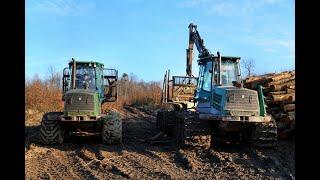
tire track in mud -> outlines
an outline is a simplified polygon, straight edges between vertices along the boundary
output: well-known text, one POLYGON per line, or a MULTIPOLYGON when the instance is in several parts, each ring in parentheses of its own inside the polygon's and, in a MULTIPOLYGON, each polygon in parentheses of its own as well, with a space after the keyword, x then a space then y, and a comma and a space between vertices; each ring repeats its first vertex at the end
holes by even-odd
POLYGON ((72 173, 70 173, 70 166, 65 162, 61 160, 66 159, 57 153, 49 149, 47 149, 45 153, 40 155, 40 156, 37 154, 34 159, 33 155, 35 154, 28 154, 31 156, 27 162, 26 160, 26 174, 32 174, 32 176, 30 177, 26 177, 26 179, 34 179, 32 178, 41 179, 73 179, 77 177, 72 173), (36 171, 34 170, 35 166, 38 168, 36 171))
POLYGON ((136 166, 128 161, 126 158, 112 157, 114 158, 111 158, 106 161, 105 160, 105 164, 109 166, 107 169, 109 172, 120 176, 124 178, 137 179, 146 179, 147 177, 147 176, 139 171, 139 169, 137 172, 136 166))
POLYGON ((229 149, 225 148, 206 150, 208 151, 189 149, 177 151, 169 145, 155 145, 151 144, 146 141, 141 141, 152 137, 156 134, 155 127, 154 117, 140 117, 146 115, 142 114, 131 119, 127 117, 123 122, 124 128, 124 144, 107 146, 93 141, 83 141, 76 143, 71 141, 60 146, 44 146, 38 142, 37 133, 38 130, 35 125, 27 128, 26 140, 27 150, 25 153, 26 162, 25 160, 26 179, 273 179, 277 178, 282 179, 290 179, 289 175, 294 174, 294 168, 291 167, 293 162, 294 154, 291 146, 279 144, 275 152, 264 150, 258 153, 251 149, 233 148, 229 149), (275 163, 278 158, 278 163, 281 168, 274 168, 275 163), (275 160, 271 159, 272 155, 276 157, 275 160))
POLYGON ((71 153, 67 155, 68 161, 71 165, 72 163, 72 171, 78 175, 79 179, 98 179, 98 178, 90 167, 85 164, 87 164, 85 160, 86 159, 81 158, 81 155, 79 155, 80 151, 76 150, 77 151, 71 152, 71 153))
POLYGON ((68 154, 68 160, 71 166, 72 166, 72 170, 81 178, 78 179, 113 179, 118 178, 120 177, 111 173, 105 173, 106 169, 103 165, 103 160, 106 158, 101 154, 99 149, 84 146, 79 148, 78 148, 68 154))
POLYGON ((180 178, 188 178, 187 172, 180 168, 175 166, 175 164, 171 162, 171 160, 161 155, 152 154, 152 152, 146 153, 141 154, 141 152, 132 152, 124 151, 121 156, 114 155, 109 158, 107 163, 111 164, 112 168, 114 168, 110 170, 116 170, 116 172, 126 178, 139 179, 170 179, 179 177, 180 178))
POLYGON ((178 167, 182 168, 186 172, 190 173, 190 177, 197 177, 197 179, 206 179, 210 176, 210 179, 215 179, 217 178, 215 174, 216 173, 218 164, 217 163, 212 161, 208 161, 208 160, 203 158, 205 151, 196 149, 183 150, 179 149, 181 150, 175 152, 173 155, 174 162, 178 167))
POLYGON ((157 178, 162 178, 167 179, 173 177, 174 174, 176 174, 176 172, 169 169, 167 167, 169 164, 159 158, 155 158, 154 156, 148 156, 140 154, 134 153, 130 153, 127 157, 130 161, 135 163, 139 169, 140 167, 144 173, 148 175, 148 177, 157 178))

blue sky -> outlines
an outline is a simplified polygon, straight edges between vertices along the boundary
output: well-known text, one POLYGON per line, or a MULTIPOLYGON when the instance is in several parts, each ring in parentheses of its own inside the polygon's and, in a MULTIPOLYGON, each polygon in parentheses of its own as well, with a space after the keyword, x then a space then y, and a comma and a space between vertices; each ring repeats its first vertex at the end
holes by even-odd
MULTIPOLYGON (((294 1, 290 0, 190 0, 119 0, 115 1, 97 0, 93 1, 87 0, 26 0, 26 37, 25 41, 26 49, 25 59, 26 79, 31 78, 37 73, 41 78, 45 78, 50 66, 60 73, 72 57, 79 60, 94 60, 103 62, 106 67, 118 69, 120 74, 125 73, 133 73, 140 79, 147 81, 160 81, 163 77, 165 70, 170 69, 173 75, 185 75, 186 53, 188 42, 188 26, 191 21, 198 25, 198 30, 205 42, 206 47, 214 54, 219 50, 221 55, 239 56, 243 59, 250 58, 254 59, 255 65, 254 72, 258 74, 269 72, 276 72, 294 69, 295 65, 295 42, 294 1)), ((195 60, 193 66, 194 75, 199 71, 195 60)), ((195 57, 199 54, 196 50, 195 57)))

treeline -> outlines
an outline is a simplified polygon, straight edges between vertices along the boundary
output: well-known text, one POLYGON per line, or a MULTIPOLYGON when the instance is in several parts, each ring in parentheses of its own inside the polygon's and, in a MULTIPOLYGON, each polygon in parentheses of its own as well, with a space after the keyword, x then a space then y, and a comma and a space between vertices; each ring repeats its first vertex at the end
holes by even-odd
MULTIPOLYGON (((51 70, 47 78, 41 79, 36 76, 31 79, 25 80, 25 108, 35 110, 42 112, 57 111, 63 111, 62 90, 62 82, 60 73, 57 73, 51 70)), ((148 106, 160 103, 161 89, 160 82, 145 82, 142 80, 140 80, 132 73, 129 75, 125 73, 119 77, 118 84, 118 98, 117 102, 107 103, 103 103, 103 111, 109 108, 119 109, 118 110, 122 109, 124 105, 143 106, 148 106)))
POLYGON ((61 86, 62 88, 61 80, 62 76, 58 73, 56 73, 51 69, 49 70, 50 74, 47 78, 43 79, 40 79, 37 75, 32 78, 25 81, 25 109, 29 109, 38 111, 42 112, 57 111, 61 111, 63 108, 62 95, 61 86))
POLYGON ((132 73, 129 75, 125 73, 123 74, 122 74, 118 81, 118 98, 117 102, 111 103, 104 103, 103 108, 103 109, 110 108, 120 109, 124 106, 122 105, 143 106, 147 106, 154 105, 160 103, 161 95, 161 86, 160 82, 150 81, 152 82, 144 82, 143 80, 139 80, 136 75, 132 74, 132 73))

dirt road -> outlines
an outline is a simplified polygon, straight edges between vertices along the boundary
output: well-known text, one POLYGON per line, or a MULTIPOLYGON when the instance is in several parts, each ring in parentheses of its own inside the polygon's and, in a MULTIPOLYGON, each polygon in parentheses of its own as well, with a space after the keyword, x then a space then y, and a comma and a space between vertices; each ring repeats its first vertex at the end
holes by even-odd
POLYGON ((147 140, 151 138, 158 133, 155 127, 155 117, 151 115, 134 108, 120 112, 123 119, 123 145, 111 146, 102 145, 97 136, 74 136, 70 138, 62 145, 48 146, 42 145, 38 134, 39 130, 40 120, 26 120, 25 137, 26 142, 25 165, 26 179, 139 179, 278 179, 295 179, 294 145, 294 141, 279 141, 275 147, 270 149, 258 149, 251 147, 236 146, 205 150, 190 149, 177 151, 169 145, 170 143, 159 144, 151 143, 147 140))

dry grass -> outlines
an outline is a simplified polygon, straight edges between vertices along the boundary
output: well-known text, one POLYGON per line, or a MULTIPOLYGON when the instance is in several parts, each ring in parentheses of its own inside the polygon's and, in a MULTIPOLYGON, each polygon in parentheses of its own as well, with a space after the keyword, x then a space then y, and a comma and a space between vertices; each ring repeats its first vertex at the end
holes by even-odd
POLYGON ((54 86, 46 81, 42 81, 38 79, 33 79, 33 80, 25 84, 25 105, 26 109, 31 109, 36 110, 41 112, 58 111, 62 111, 63 107, 62 94, 61 90, 58 87, 54 86))
MULTIPOLYGON (((54 111, 63 111, 63 107, 62 94, 59 78, 50 78, 42 80, 38 78, 34 78, 25 82, 25 106, 26 110, 30 110, 37 111, 42 113, 54 111)), ((109 109, 113 109, 122 110, 123 105, 144 106, 151 106, 159 103, 160 101, 161 92, 160 83, 156 82, 148 82, 138 81, 134 78, 131 78, 127 81, 120 80, 118 88, 118 98, 117 102, 108 103, 104 103, 102 107, 103 111, 109 109)), ((50 76, 53 77, 60 77, 58 76, 50 76)))

